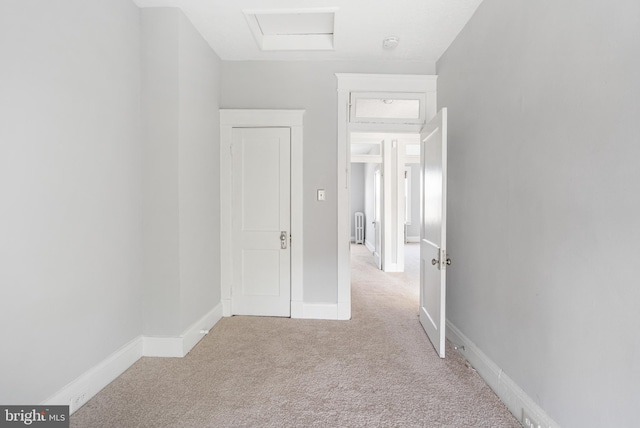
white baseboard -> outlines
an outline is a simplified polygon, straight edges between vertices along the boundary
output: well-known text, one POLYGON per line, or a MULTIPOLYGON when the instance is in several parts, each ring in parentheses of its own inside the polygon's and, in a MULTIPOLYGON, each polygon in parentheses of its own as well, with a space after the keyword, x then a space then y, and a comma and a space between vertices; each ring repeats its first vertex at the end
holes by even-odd
POLYGON ((406 242, 411 243, 419 243, 420 241, 420 237, 418 236, 407 236, 406 238, 406 242))
POLYGON ((187 355, 195 346, 223 316, 223 309, 222 302, 221 302, 199 320, 188 328, 182 335, 183 341, 183 355, 187 355))
POLYGON ((42 405, 70 405, 70 414, 73 413, 106 386, 118 377, 138 360, 142 356, 143 342, 142 336, 139 336, 128 343, 97 365, 80 376, 42 403, 42 405))
POLYGON ((375 251, 375 247, 374 246, 370 241, 366 240, 365 241, 365 245, 370 252, 373 253, 375 251))
POLYGON ((338 304, 314 304, 297 301, 291 303, 291 318, 306 319, 321 319, 338 320, 338 304))
POLYGON ((199 320, 188 328, 178 337, 157 337, 145 336, 143 339, 143 356, 154 357, 184 357, 208 332, 222 317, 223 309, 222 301, 220 303, 199 320))
POLYGON ((179 358, 183 356, 183 344, 182 338, 178 337, 167 337, 145 336, 143 338, 143 356, 152 357, 174 357, 179 358))
POLYGON ((541 427, 552 428, 559 428, 559 425, 553 421, 545 411, 508 376, 486 355, 454 325, 448 320, 446 321, 447 327, 446 336, 453 344, 458 345, 458 350, 503 402, 518 421, 522 421, 523 410, 527 412, 541 427), (460 348, 464 345, 464 349, 460 348))
POLYGON ((151 337, 139 336, 128 343, 94 367, 84 373, 42 403, 42 405, 70 405, 70 415, 78 409, 101 390, 124 372, 143 356, 166 357, 183 357, 195 346, 222 317, 222 304, 220 303, 198 321, 191 326, 179 337, 151 337))

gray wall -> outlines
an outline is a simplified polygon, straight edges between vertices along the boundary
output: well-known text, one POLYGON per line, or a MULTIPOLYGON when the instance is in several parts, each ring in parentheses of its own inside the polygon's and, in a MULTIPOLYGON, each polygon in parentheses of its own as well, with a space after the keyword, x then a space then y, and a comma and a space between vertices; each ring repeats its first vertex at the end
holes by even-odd
MULTIPOLYGON (((355 213, 360 212, 364 213, 365 209, 365 188, 364 173, 365 163, 351 163, 351 187, 350 191, 351 195, 350 205, 351 211, 351 237, 355 237, 355 213)), ((367 221, 367 217, 365 215, 365 222, 367 221)))
POLYGON ((563 427, 635 426, 640 384, 639 285, 640 235, 640 119, 640 4, 635 0, 605 2, 592 0, 554 1, 490 0, 482 3, 478 11, 437 65, 439 106, 450 108, 449 191, 449 252, 454 262, 449 274, 447 317, 563 427))
POLYGON ((179 107, 180 116, 179 175, 180 237, 181 329, 183 331, 212 309, 221 300, 220 281, 220 202, 219 153, 220 135, 219 112, 221 61, 185 16, 180 12, 179 62, 180 66, 179 82, 180 86, 179 107))
POLYGON ((0 335, 4 344, 0 356, 0 404, 41 403, 141 334, 177 335, 220 303, 219 264, 219 134, 218 113, 220 61, 178 9, 140 10, 129 0, 44 2, 23 0, 0 2, 0 118, 0 210, 3 222, 0 226, 0 335))
POLYGON ((0 290, 0 336, 3 340, 0 355, 0 404, 34 404, 42 401, 142 333, 142 293, 140 285, 142 258, 141 224, 140 41, 139 11, 129 0, 48 2, 34 0, 0 1, 0 176, 0 290))
POLYGON ((337 85, 336 72, 423 74, 433 74, 435 66, 431 63, 359 62, 264 61, 258 62, 241 61, 237 62, 223 62, 222 77, 221 108, 233 108, 306 109, 304 120, 304 184, 304 301, 308 303, 337 303, 337 206, 336 202, 337 126, 337 85), (327 190, 325 202, 316 202, 316 191, 320 188, 327 190))
POLYGON ((181 332, 179 320, 180 316, 179 215, 179 119, 179 10, 166 8, 141 9, 142 37, 142 91, 144 135, 143 181, 144 199, 144 275, 143 282, 145 291, 144 308, 144 332, 148 335, 176 335, 181 332))
POLYGON ((144 247, 145 263, 144 273, 145 303, 144 334, 154 336, 177 336, 212 309, 220 301, 219 258, 219 116, 218 112, 220 60, 178 8, 151 8, 142 10, 143 117, 145 134, 144 185, 144 247))

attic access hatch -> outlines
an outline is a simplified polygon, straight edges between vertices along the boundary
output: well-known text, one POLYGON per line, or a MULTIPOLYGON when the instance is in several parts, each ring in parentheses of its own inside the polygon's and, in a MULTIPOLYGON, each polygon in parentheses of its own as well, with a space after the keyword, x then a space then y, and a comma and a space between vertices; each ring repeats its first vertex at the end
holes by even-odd
POLYGON ((312 8, 308 9, 266 10, 243 10, 247 22, 261 50, 268 51, 315 50, 333 50, 335 14, 338 8, 312 8))

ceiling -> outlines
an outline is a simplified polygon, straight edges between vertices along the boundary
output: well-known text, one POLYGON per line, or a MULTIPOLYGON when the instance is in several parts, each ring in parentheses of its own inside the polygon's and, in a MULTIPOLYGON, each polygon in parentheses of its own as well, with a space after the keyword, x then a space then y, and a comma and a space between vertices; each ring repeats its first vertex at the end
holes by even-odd
POLYGON ((482 0, 277 0, 133 0, 140 7, 179 7, 222 60, 336 60, 437 61, 471 17, 482 0), (294 10, 299 11, 308 8, 335 8, 333 44, 334 48, 330 50, 292 50, 284 51, 274 50, 264 51, 260 49, 244 12, 294 10), (400 44, 393 50, 383 49, 382 42, 386 36, 397 36, 400 44))

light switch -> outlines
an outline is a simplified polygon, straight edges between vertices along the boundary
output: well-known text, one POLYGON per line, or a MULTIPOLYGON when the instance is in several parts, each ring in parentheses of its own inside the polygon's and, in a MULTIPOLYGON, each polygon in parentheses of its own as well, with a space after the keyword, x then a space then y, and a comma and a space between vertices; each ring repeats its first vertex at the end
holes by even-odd
POLYGON ((318 189, 317 192, 317 200, 320 201, 325 201, 325 190, 323 189, 318 189))

